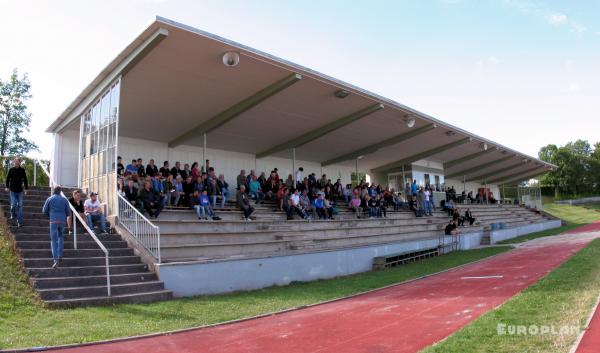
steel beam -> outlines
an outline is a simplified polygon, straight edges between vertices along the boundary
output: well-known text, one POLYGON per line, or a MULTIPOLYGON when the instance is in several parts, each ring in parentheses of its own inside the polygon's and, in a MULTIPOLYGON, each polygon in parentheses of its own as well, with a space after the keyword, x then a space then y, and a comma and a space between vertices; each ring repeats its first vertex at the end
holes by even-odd
POLYGON ((256 158, 263 158, 281 151, 299 147, 331 132, 384 108, 383 104, 379 103, 365 108, 320 127, 308 132, 289 141, 280 144, 256 154, 256 158))
POLYGON ((517 163, 511 165, 507 167, 501 168, 482 175, 472 177, 467 179, 467 181, 474 181, 478 180, 482 181, 485 180, 490 177, 494 177, 494 176, 504 172, 509 171, 515 168, 523 166, 525 163, 521 161, 517 163))
POLYGON ((511 154, 511 155, 489 162, 482 164, 463 170, 453 173, 444 176, 448 179, 460 176, 465 176, 479 171, 488 167, 493 166, 497 164, 502 163, 515 157, 515 155, 511 154))
POLYGON ((411 163, 431 156, 459 146, 472 141, 472 138, 468 137, 428 150, 406 158, 401 160, 377 167, 371 170, 374 172, 392 172, 401 170, 402 166, 406 165, 411 163))
POLYGON ((539 172, 533 173, 537 170, 544 167, 545 166, 541 165, 530 169, 505 176, 494 179, 487 181, 490 183, 497 183, 501 181, 505 183, 517 180, 522 177, 526 177, 530 175, 538 175, 547 172, 547 170, 540 170, 539 172))
POLYGON ((486 150, 484 150, 453 160, 446 163, 444 163, 444 170, 455 167, 459 165, 472 160, 480 157, 489 153, 497 151, 499 149, 496 147, 491 147, 486 150))
POLYGON ((303 78, 300 74, 294 73, 272 84, 241 101, 199 125, 169 142, 169 147, 173 148, 193 138, 209 132, 232 120, 243 113, 279 92, 287 88, 303 78))
POLYGON ((429 124, 414 130, 393 137, 385 140, 381 142, 373 144, 332 159, 322 162, 322 166, 326 166, 357 158, 357 157, 362 156, 373 153, 377 151, 382 148, 403 142, 410 139, 422 134, 435 128, 437 126, 434 124, 429 124))

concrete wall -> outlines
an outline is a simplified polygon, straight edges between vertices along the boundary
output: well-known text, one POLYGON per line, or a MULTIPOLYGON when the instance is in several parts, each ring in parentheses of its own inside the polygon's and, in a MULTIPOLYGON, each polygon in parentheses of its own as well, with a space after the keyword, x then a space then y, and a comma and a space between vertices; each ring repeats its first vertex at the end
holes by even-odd
POLYGON ((597 197, 588 197, 579 199, 569 200, 554 201, 554 203, 561 204, 566 204, 573 205, 589 203, 596 203, 600 202, 600 196, 595 196, 597 197))
MULTIPOLYGON (((374 257, 400 252, 431 248, 438 246, 438 238, 332 251, 288 256, 215 262, 209 263, 173 263, 161 264, 156 266, 160 278, 168 289, 173 291, 176 296, 186 296, 212 294, 258 289, 276 285, 286 285, 294 281, 309 281, 353 274, 371 270, 374 257)), ((560 221, 550 221, 542 223, 529 225, 494 232, 491 237, 495 242, 528 233, 560 226, 560 221)), ((461 249, 465 250, 479 246, 484 232, 467 233, 461 239, 461 249)))
POLYGON ((511 239, 523 235, 546 230, 549 229, 556 228, 561 226, 561 220, 551 220, 545 222, 526 225, 518 227, 498 230, 492 231, 490 233, 490 240, 492 244, 494 244, 504 240, 511 239))
MULTIPOLYGON (((189 146, 180 146, 176 148, 169 148, 167 143, 123 137, 119 137, 118 153, 123 159, 125 166, 134 158, 143 158, 145 165, 152 157, 160 168, 165 160, 169 160, 172 167, 177 160, 182 163, 191 163, 195 161, 202 165, 203 156, 201 147, 189 146)), ((292 160, 283 158, 271 157, 256 160, 254 154, 227 151, 207 148, 206 156, 218 174, 223 173, 230 184, 236 185, 236 178, 242 168, 248 173, 253 169, 257 170, 257 176, 264 170, 268 174, 274 167, 278 168, 280 177, 284 179, 292 172, 292 160)), ((353 167, 334 165, 321 168, 319 163, 296 160, 296 168, 303 167, 305 176, 314 172, 320 178, 321 172, 327 175, 334 183, 339 178, 345 183, 350 183, 351 173, 355 171, 353 167)))

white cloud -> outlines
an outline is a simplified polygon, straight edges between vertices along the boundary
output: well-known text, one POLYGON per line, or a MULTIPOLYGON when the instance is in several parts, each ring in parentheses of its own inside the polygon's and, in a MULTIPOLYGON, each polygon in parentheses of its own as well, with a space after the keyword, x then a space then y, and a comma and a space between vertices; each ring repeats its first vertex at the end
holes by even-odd
POLYGON ((571 25, 572 28, 575 33, 580 34, 584 33, 587 29, 585 26, 580 23, 576 22, 572 22, 571 25))
POLYGON ((559 25, 564 24, 568 22, 568 19, 566 15, 562 13, 556 12, 557 13, 552 13, 546 16, 547 22, 553 25, 559 25))
POLYGON ((580 84, 576 82, 573 82, 568 85, 567 90, 569 92, 577 92, 581 90, 581 88, 580 84))
POLYGON ((493 65, 496 65, 500 63, 501 62, 497 57, 493 56, 489 56, 487 59, 487 62, 493 65))

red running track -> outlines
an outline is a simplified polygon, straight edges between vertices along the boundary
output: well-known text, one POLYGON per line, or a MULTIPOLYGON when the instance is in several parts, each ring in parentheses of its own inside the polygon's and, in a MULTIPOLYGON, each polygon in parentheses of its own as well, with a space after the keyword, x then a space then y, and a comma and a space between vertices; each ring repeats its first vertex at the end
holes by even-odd
POLYGON ((416 352, 448 336, 486 312, 500 305, 522 290, 540 279, 586 245, 588 241, 582 240, 520 247, 514 250, 480 262, 423 279, 391 287, 350 298, 263 318, 170 334, 64 349, 60 352, 140 352, 151 353, 176 352, 181 353, 204 352, 283 352, 287 353, 306 352, 416 352), (487 278, 464 278, 491 276, 487 278))
POLYGON ((575 353, 598 353, 600 350, 600 306, 598 306, 585 334, 584 335, 575 353))

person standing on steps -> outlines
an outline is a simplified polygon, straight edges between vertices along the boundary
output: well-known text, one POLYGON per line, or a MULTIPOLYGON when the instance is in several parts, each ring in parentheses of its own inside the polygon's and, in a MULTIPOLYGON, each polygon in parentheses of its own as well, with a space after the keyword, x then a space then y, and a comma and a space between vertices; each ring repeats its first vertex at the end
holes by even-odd
POLYGON ((10 193, 10 205, 11 219, 17 218, 17 227, 21 227, 23 224, 23 196, 27 194, 28 182, 25 169, 21 165, 21 160, 18 158, 14 158, 14 166, 10 168, 6 178, 6 187, 5 191, 10 193))
POLYGON ((50 225, 49 226, 51 242, 51 247, 53 260, 53 264, 52 268, 57 268, 62 260, 64 245, 64 228, 68 217, 71 216, 71 211, 69 205, 69 201, 61 195, 61 187, 58 186, 53 189, 53 195, 47 199, 43 207, 43 213, 50 218, 49 219, 50 225))

